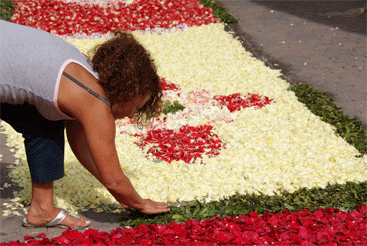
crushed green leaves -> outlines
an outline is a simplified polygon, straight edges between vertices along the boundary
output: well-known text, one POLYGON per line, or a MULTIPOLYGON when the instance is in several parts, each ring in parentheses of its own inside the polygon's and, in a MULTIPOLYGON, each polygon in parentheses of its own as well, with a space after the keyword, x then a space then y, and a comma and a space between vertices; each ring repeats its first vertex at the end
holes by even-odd
POLYGON ((164 105, 163 112, 166 115, 170 113, 173 114, 177 113, 176 112, 184 110, 185 107, 181 104, 180 105, 179 101, 175 100, 173 103, 173 105, 170 101, 166 101, 164 105))
POLYGON ((211 9, 212 10, 215 17, 225 23, 229 24, 230 23, 237 23, 238 21, 237 19, 232 16, 227 12, 225 8, 222 7, 215 2, 211 0, 199 0, 203 6, 204 6, 211 9))

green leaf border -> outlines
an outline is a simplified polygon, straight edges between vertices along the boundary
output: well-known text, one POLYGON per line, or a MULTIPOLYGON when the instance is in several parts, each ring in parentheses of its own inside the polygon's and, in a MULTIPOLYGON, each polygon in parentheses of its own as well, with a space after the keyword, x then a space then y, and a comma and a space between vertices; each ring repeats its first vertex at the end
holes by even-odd
POLYGON ((8 21, 10 20, 13 14, 13 10, 15 6, 15 2, 14 4, 11 0, 1 0, 0 3, 0 19, 8 21))
POLYGON ((133 227, 142 224, 168 224, 172 222, 180 223, 189 220, 206 220, 215 217, 219 217, 223 218, 227 216, 247 214, 254 211, 261 215, 267 213, 280 213, 285 210, 292 212, 307 209, 311 212, 323 208, 338 208, 339 210, 348 212, 356 209, 359 204, 367 204, 367 181, 358 183, 348 182, 345 184, 339 184, 329 185, 325 188, 313 188, 311 189, 303 188, 291 193, 287 191, 280 191, 272 196, 265 195, 260 193, 256 194, 235 195, 231 197, 217 201, 206 203, 202 203, 197 200, 191 204, 179 207, 175 207, 171 206, 171 211, 167 213, 152 215, 148 215, 135 211, 131 212, 120 221, 121 227, 133 227))
POLYGON ((328 98, 325 93, 319 90, 313 88, 307 85, 303 85, 299 86, 295 86, 288 88, 295 93, 299 101, 305 104, 310 110, 314 114, 321 117, 321 120, 328 123, 332 125, 336 128, 336 134, 342 137, 350 144, 356 148, 360 153, 359 157, 361 157, 365 154, 367 154, 367 136, 366 132, 362 127, 362 122, 355 118, 348 116, 344 113, 334 104, 332 99, 328 98))
POLYGON ((215 17, 220 20, 224 23, 228 24, 237 23, 238 21, 238 20, 229 14, 224 7, 222 7, 212 0, 199 0, 203 6, 204 6, 211 9, 212 10, 215 17))

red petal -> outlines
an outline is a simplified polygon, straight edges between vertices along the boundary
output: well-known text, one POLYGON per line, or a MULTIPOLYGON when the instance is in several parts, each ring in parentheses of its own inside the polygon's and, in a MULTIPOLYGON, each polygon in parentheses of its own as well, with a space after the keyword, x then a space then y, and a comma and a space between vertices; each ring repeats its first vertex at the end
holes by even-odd
POLYGON ((41 233, 37 235, 36 238, 44 238, 42 239, 46 238, 46 234, 45 233, 41 233))
POLYGON ((36 239, 32 236, 27 235, 25 236, 24 237, 24 241, 26 241, 30 239, 36 239))

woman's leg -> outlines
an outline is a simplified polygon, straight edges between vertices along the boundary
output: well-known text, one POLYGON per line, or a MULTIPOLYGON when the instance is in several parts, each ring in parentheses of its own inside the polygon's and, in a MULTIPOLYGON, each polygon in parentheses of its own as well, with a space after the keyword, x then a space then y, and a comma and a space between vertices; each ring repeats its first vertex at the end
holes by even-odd
MULTIPOLYGON (((54 219, 61 210, 56 208, 53 202, 53 181, 62 178, 64 174, 64 121, 49 121, 39 114, 35 107, 26 103, 22 105, 17 105, 1 104, 1 119, 10 124, 15 130, 23 135, 27 158, 28 163, 30 170, 32 182, 32 198, 30 208, 27 217, 28 222, 32 224, 39 225, 46 224, 54 219)), ((60 224, 72 227, 84 226, 90 224, 83 219, 80 220, 68 215, 60 224)))
MULTIPOLYGON (((53 196, 53 182, 43 183, 37 183, 32 181, 32 196, 31 205, 27 217, 27 221, 32 224, 37 225, 41 225, 46 224, 53 220, 57 216, 61 209, 54 207, 53 196)), ((91 223, 82 218, 80 220, 68 215, 60 224, 70 227, 78 227, 85 226, 91 223)))
POLYGON ((53 182, 44 183, 40 183, 32 182, 32 196, 31 205, 27 217, 27 221, 32 224, 43 225, 41 224, 46 224, 52 220, 58 214, 57 210, 54 205, 53 198, 53 182))

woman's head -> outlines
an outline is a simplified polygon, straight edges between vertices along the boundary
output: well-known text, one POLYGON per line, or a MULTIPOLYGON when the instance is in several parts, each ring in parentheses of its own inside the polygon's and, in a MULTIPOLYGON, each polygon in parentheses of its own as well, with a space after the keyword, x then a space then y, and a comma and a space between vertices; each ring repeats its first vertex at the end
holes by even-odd
POLYGON ((107 93, 110 101, 112 105, 122 105, 134 102, 136 98, 149 98, 143 106, 137 110, 135 115, 141 119, 149 120, 154 117, 158 116, 162 107, 162 91, 157 73, 156 67, 146 49, 134 39, 133 35, 129 33, 117 32, 113 38, 102 44, 95 47, 93 57, 91 61, 94 70, 98 72, 99 76, 99 82, 107 93))

